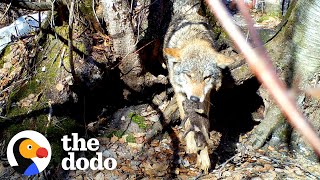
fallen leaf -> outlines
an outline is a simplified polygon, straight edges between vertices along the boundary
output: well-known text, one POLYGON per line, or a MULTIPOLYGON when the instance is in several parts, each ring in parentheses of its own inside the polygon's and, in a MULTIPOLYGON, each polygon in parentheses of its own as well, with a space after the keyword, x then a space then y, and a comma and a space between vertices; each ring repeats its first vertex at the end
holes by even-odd
POLYGON ((98 128, 98 123, 96 122, 92 122, 87 125, 87 129, 92 132, 96 132, 98 128))
POLYGON ((59 83, 56 85, 56 89, 59 91, 62 91, 64 87, 65 86, 61 83, 59 83))
POLYGON ((131 143, 129 141, 128 146, 135 149, 141 149, 143 146, 143 144, 131 143))
POLYGON ((119 138, 117 136, 113 135, 110 140, 111 143, 116 143, 114 142, 118 141, 119 138))
POLYGON ((135 171, 131 168, 126 166, 122 166, 121 169, 122 170, 125 172, 133 174, 134 172, 135 171))
POLYGON ((128 134, 126 134, 122 136, 119 140, 119 142, 123 144, 124 143, 128 141, 126 140, 128 136, 128 134))
POLYGON ((270 146, 268 146, 268 150, 273 151, 275 150, 274 147, 270 146))
POLYGON ((154 140, 150 143, 152 144, 150 145, 154 147, 159 146, 160 142, 159 144, 159 140, 154 140))
POLYGON ((104 180, 105 178, 103 173, 101 172, 100 172, 96 175, 95 180, 104 180))
POLYGON ((136 143, 138 144, 142 144, 145 140, 144 136, 141 136, 136 138, 136 143))

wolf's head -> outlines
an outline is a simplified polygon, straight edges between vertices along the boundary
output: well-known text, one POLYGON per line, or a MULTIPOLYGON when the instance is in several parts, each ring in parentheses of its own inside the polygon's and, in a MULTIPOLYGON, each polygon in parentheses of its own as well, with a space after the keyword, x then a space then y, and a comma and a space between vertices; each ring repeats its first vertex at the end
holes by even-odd
POLYGON ((170 79, 172 84, 175 86, 175 90, 180 92, 186 94, 187 98, 195 102, 203 102, 206 97, 210 92, 213 88, 217 89, 220 87, 222 78, 221 72, 221 68, 225 68, 229 64, 233 63, 233 60, 217 52, 213 49, 212 45, 206 42, 195 42, 187 45, 181 48, 165 48, 164 51, 168 58, 169 71, 171 71, 170 79))

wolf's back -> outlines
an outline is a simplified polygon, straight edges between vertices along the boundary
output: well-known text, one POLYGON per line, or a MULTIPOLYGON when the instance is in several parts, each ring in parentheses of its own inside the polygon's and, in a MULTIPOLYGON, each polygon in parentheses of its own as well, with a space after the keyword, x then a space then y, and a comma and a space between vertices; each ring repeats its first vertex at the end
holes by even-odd
POLYGON ((180 48, 186 44, 191 42, 196 39, 201 40, 206 40, 207 42, 211 42, 214 47, 214 35, 211 29, 213 28, 209 25, 208 20, 204 17, 198 14, 200 6, 200 0, 172 0, 174 9, 172 19, 164 39, 164 48, 180 48))
POLYGON ((200 6, 200 0, 171 0, 173 5, 173 12, 174 14, 179 13, 183 13, 183 14, 187 13, 191 13, 196 12, 199 10, 200 6))

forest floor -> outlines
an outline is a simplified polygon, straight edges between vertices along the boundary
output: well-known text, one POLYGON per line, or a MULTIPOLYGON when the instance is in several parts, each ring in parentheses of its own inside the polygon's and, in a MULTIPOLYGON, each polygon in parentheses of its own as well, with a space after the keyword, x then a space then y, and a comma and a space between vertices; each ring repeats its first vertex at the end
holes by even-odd
MULTIPOLYGON (((210 134, 210 139, 214 142, 212 147, 210 147, 212 166, 208 175, 204 174, 195 166, 196 162, 196 155, 187 155, 184 149, 185 144, 181 139, 183 133, 179 125, 173 125, 162 131, 161 115, 158 111, 148 104, 142 104, 119 109, 115 114, 99 116, 98 121, 89 123, 87 126, 88 131, 95 134, 100 143, 100 150, 105 158, 112 157, 116 159, 118 164, 116 170, 110 171, 106 170, 102 171, 95 171, 91 170, 83 171, 71 171, 67 173, 60 169, 61 166, 57 167, 54 174, 52 174, 52 179, 166 179, 257 179, 320 179, 320 164, 306 160, 298 159, 288 156, 286 149, 276 149, 270 146, 263 149, 255 150, 246 143, 252 129, 233 135, 232 130, 226 131, 213 130, 210 134), (119 131, 120 127, 126 127, 125 131, 119 131), (116 121, 120 118, 120 122, 116 121)), ((19 65, 19 61, 12 59, 12 62, 7 62, 1 66, 0 73, 0 87, 7 87, 9 82, 14 81, 15 73, 19 74, 19 72, 11 71, 8 73, 10 69, 19 65)), ((20 176, 13 171, 8 165, 5 159, 5 142, 0 142, 0 179, 19 179, 20 176)), ((268 16, 257 13, 252 13, 253 18, 256 20, 256 27, 260 29, 274 30, 276 26, 280 23, 280 19, 272 16, 268 16)), ((28 97, 20 102, 23 106, 28 106, 36 95, 30 94, 28 97)), ((234 18, 239 26, 244 27, 245 23, 239 14, 235 14, 234 18)), ((8 98, 8 94, 1 94, 0 99, 0 107, 8 98)), ((164 108, 168 105, 170 100, 166 100, 159 109, 164 108)), ((257 112, 260 118, 264 112, 257 112)), ((86 156, 89 154, 81 154, 78 156, 86 156)), ((41 174, 40 179, 46 179, 41 174)), ((255 119, 259 122, 259 118, 255 119)), ((17 44, 24 42, 17 42, 17 44)))

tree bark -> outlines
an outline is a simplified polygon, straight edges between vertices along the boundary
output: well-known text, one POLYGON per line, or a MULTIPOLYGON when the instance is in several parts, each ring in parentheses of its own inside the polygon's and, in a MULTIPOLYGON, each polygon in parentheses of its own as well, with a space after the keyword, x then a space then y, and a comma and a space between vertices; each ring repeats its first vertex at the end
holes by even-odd
MULTIPOLYGON (((113 45, 115 57, 114 61, 118 61, 120 70, 122 74, 121 78, 124 82, 131 90, 139 92, 144 87, 145 79, 142 73, 143 71, 143 67, 140 61, 138 53, 136 53, 136 46, 138 41, 137 37, 134 33, 134 29, 131 14, 129 13, 131 8, 127 1, 117 0, 104 0, 101 1, 104 8, 104 16, 105 20, 108 24, 107 29, 110 37, 111 37, 113 45)), ((139 25, 137 28, 140 29, 139 25)))
MULTIPOLYGON (((297 2, 286 24, 273 40, 266 44, 269 53, 275 61, 274 64, 278 71, 281 78, 286 81, 288 86, 292 88, 296 92, 298 105, 309 119, 311 124, 319 131, 319 122, 318 109, 314 107, 318 102, 318 101, 309 97, 301 90, 305 90, 311 87, 318 86, 318 82, 315 77, 316 77, 320 66, 320 48, 318 45, 320 42, 319 34, 320 24, 317 20, 319 16, 320 5, 320 1, 310 1, 305 0, 297 2), (314 112, 310 114, 310 108, 314 110, 314 112), (278 47, 280 44, 281 48, 278 47)), ((271 137, 270 142, 279 142, 277 143, 270 143, 277 146, 280 144, 289 142, 290 147, 302 156, 313 160, 317 159, 311 148, 304 143, 296 132, 292 133, 280 111, 272 102, 269 102, 270 96, 265 92, 261 90, 261 94, 265 100, 265 104, 267 104, 266 116, 262 123, 256 128, 250 140, 256 148, 263 146, 268 138, 271 137)))

